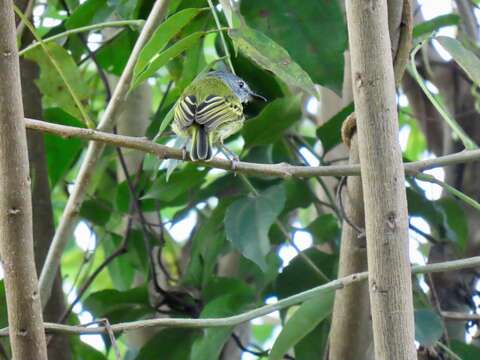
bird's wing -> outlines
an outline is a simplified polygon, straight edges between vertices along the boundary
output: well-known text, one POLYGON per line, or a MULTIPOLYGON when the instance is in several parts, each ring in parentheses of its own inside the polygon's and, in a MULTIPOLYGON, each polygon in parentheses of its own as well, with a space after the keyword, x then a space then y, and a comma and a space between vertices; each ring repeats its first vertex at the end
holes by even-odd
POLYGON ((178 124, 180 128, 184 129, 192 125, 195 120, 195 115, 197 108, 196 98, 193 94, 189 96, 186 96, 177 103, 174 112, 174 119, 178 124))
POLYGON ((195 122, 206 127, 209 131, 222 126, 222 124, 241 119, 243 115, 243 109, 241 103, 230 97, 216 96, 208 96, 204 101, 197 106, 195 117, 195 122))

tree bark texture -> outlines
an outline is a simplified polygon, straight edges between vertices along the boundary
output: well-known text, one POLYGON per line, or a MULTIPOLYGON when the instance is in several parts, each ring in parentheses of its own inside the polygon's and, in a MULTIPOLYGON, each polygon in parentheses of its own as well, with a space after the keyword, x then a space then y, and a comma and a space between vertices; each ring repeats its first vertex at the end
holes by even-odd
POLYGON ((414 340, 414 329, 413 308, 408 246, 408 218, 404 174, 401 167, 402 157, 398 139, 398 120, 396 108, 395 85, 389 31, 387 5, 386 0, 373 0, 367 1, 347 0, 347 18, 352 66, 352 78, 357 120, 359 151, 364 196, 370 297, 376 360, 409 360, 416 359, 414 340))
POLYGON ((0 63, 0 189, 0 254, 5 274, 5 283, 11 348, 14 360, 34 359, 39 360, 47 359, 47 355, 41 305, 39 296, 33 249, 32 214, 29 170, 20 78, 16 39, 16 32, 12 0, 0 1, 0 63))
MULTIPOLYGON (((368 292, 368 283, 362 282, 336 291, 330 336, 330 347, 329 360, 365 360, 373 358, 372 350, 372 327, 370 313, 370 304, 368 292)), ((357 229, 353 228, 348 222, 343 221, 339 265, 338 278, 367 270, 367 259, 365 238, 360 238, 357 229)), ((364 229, 364 213, 361 177, 350 177, 342 193, 342 201, 344 205, 345 217, 360 229, 364 229)), ((357 136, 355 135, 351 138, 350 163, 355 164, 359 163, 357 136)))

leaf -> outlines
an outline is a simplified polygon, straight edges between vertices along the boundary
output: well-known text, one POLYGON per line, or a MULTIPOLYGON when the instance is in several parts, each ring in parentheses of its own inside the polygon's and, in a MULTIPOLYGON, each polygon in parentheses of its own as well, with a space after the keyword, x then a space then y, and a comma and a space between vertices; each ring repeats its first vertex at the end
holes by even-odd
POLYGON ((313 82, 309 76, 298 64, 293 61, 287 51, 271 39, 262 33, 244 25, 240 28, 234 29, 230 29, 228 33, 234 44, 243 54, 251 59, 261 67, 272 72, 288 85, 302 90, 314 96, 318 95, 313 82))
POLYGON ((458 244, 460 249, 464 252, 466 250, 468 237, 468 228, 467 217, 465 216, 464 209, 457 200, 451 198, 443 197, 436 201, 435 203, 442 211, 444 215, 444 224, 447 229, 447 237, 451 240, 458 244))
POLYGON ((80 216, 86 219, 99 226, 103 226, 109 221, 112 210, 112 207, 110 203, 96 199, 92 199, 90 200, 85 200, 82 204, 80 211, 80 216))
POLYGON ((443 324, 441 319, 436 313, 431 310, 425 309, 421 309, 419 310, 415 310, 415 337, 418 342, 426 347, 431 347, 439 340, 443 333, 443 324))
POLYGON ((127 62, 136 39, 136 33, 129 29, 125 29, 110 42, 109 42, 96 51, 96 60, 103 69, 115 75, 120 76, 122 73, 127 62))
POLYGON ((296 122, 301 119, 300 95, 294 97, 278 98, 266 105, 258 116, 247 121, 243 129, 243 135, 247 146, 252 147, 260 145, 267 145, 274 142, 280 138, 286 130, 292 126, 296 122))
POLYGON ((185 284, 197 287, 203 287, 210 279, 214 272, 215 266, 218 260, 219 255, 225 244, 225 233, 222 221, 225 215, 225 211, 232 201, 226 199, 221 201, 213 211, 209 218, 202 222, 197 226, 198 230, 195 233, 192 240, 192 247, 190 259, 186 273, 183 280, 185 284))
POLYGON ((183 360, 189 360, 191 347, 195 338, 200 334, 199 330, 170 328, 162 330, 151 339, 142 348, 135 360, 158 360, 162 359, 183 360))
POLYGON ((316 132, 317 136, 322 144, 324 153, 326 153, 342 141, 341 136, 341 131, 342 125, 345 120, 354 110, 354 104, 352 103, 342 109, 336 114, 320 126, 318 128, 316 132))
POLYGON ((141 51, 134 69, 134 76, 138 76, 142 72, 143 72, 149 63, 152 62, 156 55, 163 51, 170 40, 184 27, 197 16, 206 10, 202 8, 188 8, 180 11, 171 16, 160 25, 157 28, 151 37, 141 51))
POLYGON ((474 83, 478 85, 480 84, 480 59, 471 51, 467 49, 456 39, 442 36, 435 38, 440 44, 452 57, 460 66, 467 74, 474 83))
MULTIPOLYGON (((214 318, 230 316, 240 313, 249 303, 253 302, 255 298, 252 289, 246 287, 242 282, 238 282, 232 289, 232 283, 224 288, 223 295, 216 298, 208 303, 202 311, 200 318, 214 318)), ((205 359, 218 359, 226 341, 230 338, 234 326, 229 327, 215 328, 209 328, 205 329, 202 336, 196 339, 193 345, 190 360, 205 359)))
MULTIPOLYGON (((44 97, 44 101, 48 103, 57 105, 76 118, 81 119, 82 116, 63 80, 45 53, 43 47, 37 47, 28 52, 25 57, 36 62, 40 68, 40 76, 36 83, 44 97)), ((54 42, 45 44, 50 54, 61 69, 68 83, 75 89, 75 93, 81 103, 87 103, 89 98, 90 92, 89 86, 85 83, 81 75, 78 67, 70 54, 63 48, 54 42)))
POLYGON ((330 327, 329 321, 322 321, 317 327, 304 337, 301 341, 297 343, 294 349, 295 357, 296 360, 317 360, 319 355, 320 354, 324 354, 328 345, 328 339, 329 335, 330 327))
POLYGON ((285 191, 282 185, 278 185, 269 188, 265 191, 255 197, 247 197, 236 200, 227 210, 224 221, 227 238, 243 255, 255 263, 265 272, 268 266, 264 258, 270 250, 270 245, 268 237, 268 231, 283 209, 285 202, 285 191))
POLYGON ((464 344, 466 343, 454 339, 450 341, 450 349, 456 354, 463 360, 476 360, 480 358, 480 347, 476 346, 472 344, 464 344))
POLYGON ((171 60, 183 52, 196 44, 202 37, 206 35, 206 32, 196 32, 176 42, 171 46, 159 54, 148 63, 144 69, 139 72, 135 74, 133 82, 132 88, 134 88, 154 74, 158 70, 165 65, 171 60))
MULTIPOLYGON (((63 179, 77 159, 83 147, 81 140, 73 138, 65 139, 55 135, 44 134, 47 159, 48 173, 51 186, 53 188, 63 179)), ((84 127, 84 125, 77 119, 73 117, 59 108, 49 108, 44 111, 44 120, 54 123, 76 127, 84 127)))
POLYGON ((441 15, 424 22, 418 24, 414 26, 413 31, 413 38, 416 38, 426 34, 430 34, 435 31, 441 28, 446 26, 457 25, 460 23, 460 17, 456 14, 444 14, 446 15, 441 15))
MULTIPOLYGON (((134 268, 129 264, 125 256, 118 256, 108 264, 108 272, 115 288, 122 291, 125 291, 131 288, 135 272, 134 268)), ((101 243, 104 248, 105 254, 111 254, 115 252, 121 244, 123 240, 121 236, 114 234, 110 234, 106 233, 101 243)))
POLYGON ((95 315, 96 318, 101 318, 110 312, 131 307, 149 306, 148 292, 145 287, 139 287, 124 291, 120 291, 113 289, 107 289, 91 293, 86 300, 82 302, 83 306, 95 315))
POLYGON ((343 81, 344 55, 343 54, 347 46, 347 29, 342 12, 338 1, 324 0, 241 0, 241 12, 244 16, 248 25, 265 34, 289 52, 293 60, 299 64, 310 76, 314 82, 328 87, 337 93, 341 93, 343 81))
POLYGON ((279 360, 283 359, 283 355, 287 353, 290 348, 294 346, 314 329, 321 322, 327 317, 329 316, 333 308, 334 292, 328 292, 305 302, 298 308, 287 322, 275 342, 270 353, 269 360, 279 360))
POLYGON ((83 341, 78 337, 71 337, 70 340, 72 359, 75 360, 107 360, 107 358, 104 354, 90 346, 83 341))
MULTIPOLYGON (((275 288, 280 299, 307 290, 325 283, 325 280, 318 275, 305 260, 301 255, 296 255, 278 276, 275 282, 275 288)), ((333 255, 327 254, 314 247, 313 247, 301 252, 305 255, 329 278, 333 278, 336 274, 336 265, 339 257, 333 255)))
POLYGON ((312 222, 306 228, 313 236, 315 244, 322 244, 329 241, 334 241, 338 239, 340 235, 340 228, 337 219, 334 215, 330 214, 325 214, 319 216, 312 222))
POLYGON ((66 19, 65 25, 67 29, 71 29, 80 27, 96 23, 101 22, 108 18, 114 9, 114 7, 110 5, 108 0, 88 0, 76 8, 74 12, 66 19))

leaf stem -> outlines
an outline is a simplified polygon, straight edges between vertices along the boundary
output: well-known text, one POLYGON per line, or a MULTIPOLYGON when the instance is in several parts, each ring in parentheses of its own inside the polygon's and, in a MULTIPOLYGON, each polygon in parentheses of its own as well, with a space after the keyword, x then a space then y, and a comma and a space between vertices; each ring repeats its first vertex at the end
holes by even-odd
POLYGON ((456 121, 432 94, 426 86, 424 81, 418 72, 416 67, 415 60, 415 55, 423 45, 423 42, 422 42, 416 46, 411 53, 410 58, 410 64, 409 69, 415 79, 427 97, 437 110, 455 134, 457 135, 464 145, 466 149, 472 150, 473 149, 477 149, 478 147, 472 139, 466 134, 462 128, 456 121))
MULTIPOLYGON (((143 20, 123 20, 119 21, 113 21, 100 23, 87 26, 70 29, 64 32, 49 37, 42 40, 44 44, 78 33, 87 32, 92 30, 101 29, 109 27, 118 27, 135 26, 140 28, 144 25, 145 21, 143 20)), ((41 45, 40 40, 34 43, 19 51, 19 56, 25 55, 25 54, 41 45)))
POLYGON ((231 57, 225 37, 222 30, 223 29, 220 22, 218 15, 214 6, 212 0, 208 0, 208 3, 215 21, 218 31, 220 35, 221 41, 227 58, 227 62, 232 73, 235 74, 235 71, 233 65, 231 61, 231 57))

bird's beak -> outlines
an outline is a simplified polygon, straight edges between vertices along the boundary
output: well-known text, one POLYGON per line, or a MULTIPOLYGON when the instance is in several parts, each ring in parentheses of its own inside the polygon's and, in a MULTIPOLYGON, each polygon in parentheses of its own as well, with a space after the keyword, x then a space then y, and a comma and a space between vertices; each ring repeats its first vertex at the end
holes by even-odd
POLYGON ((266 98, 261 95, 258 94, 253 92, 250 92, 250 96, 254 98, 257 98, 266 102, 267 100, 266 98))

